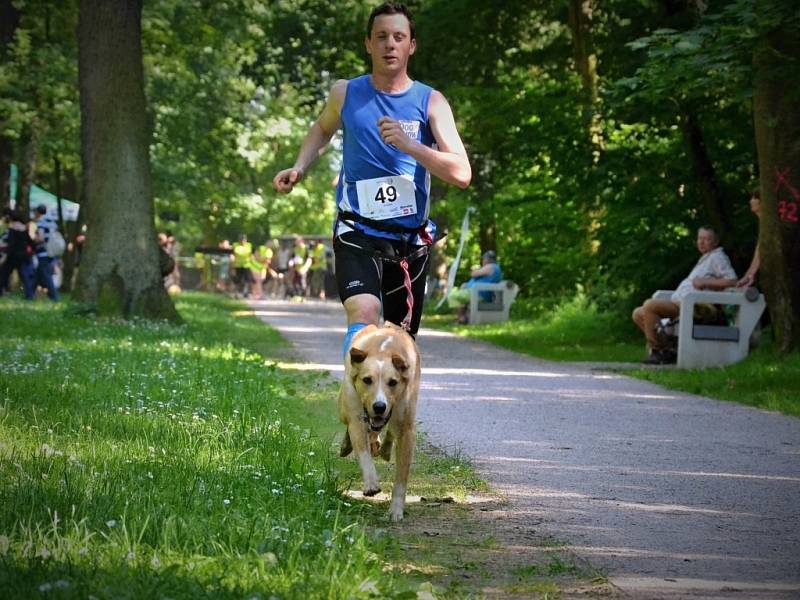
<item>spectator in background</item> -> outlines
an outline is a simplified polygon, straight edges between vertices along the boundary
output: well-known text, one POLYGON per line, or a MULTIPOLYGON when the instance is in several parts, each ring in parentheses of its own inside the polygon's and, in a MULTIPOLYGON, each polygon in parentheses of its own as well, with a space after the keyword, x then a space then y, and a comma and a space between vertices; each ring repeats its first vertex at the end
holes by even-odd
MULTIPOLYGON (((737 282, 736 287, 741 288, 751 287, 755 285, 757 276, 760 266, 759 244, 757 243, 750 265, 743 277, 737 282)), ((756 188, 752 193, 749 203, 751 211, 760 219, 760 189, 756 188)))
POLYGON ((304 239, 300 236, 294 237, 294 252, 290 264, 290 271, 289 275, 292 287, 291 295, 303 298, 306 296, 308 272, 312 261, 311 257, 304 239))
POLYGON ((36 230, 34 238, 36 259, 35 276, 36 285, 44 287, 47 291, 48 297, 53 301, 59 301, 59 294, 53 277, 55 264, 59 259, 48 254, 47 245, 51 237, 58 229, 55 220, 47 214, 47 209, 44 205, 40 205, 35 208, 36 220, 36 230))
POLYGON ((673 293, 670 300, 659 300, 651 298, 645 301, 643 305, 634 310, 632 316, 634 322, 642 331, 646 338, 649 355, 642 363, 647 364, 670 364, 676 362, 676 354, 667 346, 667 341, 657 334, 656 328, 662 318, 677 318, 680 313, 680 302, 690 292, 696 290, 722 290, 736 284, 737 276, 724 250, 718 246, 719 240, 717 233, 711 227, 701 227, 697 234, 696 245, 701 256, 693 269, 673 293))
POLYGON ((225 239, 219 243, 219 248, 221 252, 219 258, 216 288, 219 292, 228 293, 230 290, 231 276, 231 267, 232 247, 229 240, 225 239))
MULTIPOLYGON (((470 288, 479 283, 499 283, 502 279, 502 270, 497 262, 497 257, 494 251, 488 250, 482 255, 481 262, 481 266, 474 268, 471 272, 471 278, 458 288, 451 291, 447 297, 448 306, 457 310, 457 323, 462 324, 468 324, 467 310, 470 299, 470 288)), ((486 292, 487 295, 491 296, 491 292, 486 292)))
POLYGON ((35 288, 35 275, 33 266, 34 248, 34 241, 29 234, 27 221, 22 215, 7 208, 3 214, 3 221, 7 224, 7 229, 2 238, 2 252, 4 256, 0 265, 0 296, 10 290, 9 285, 11 275, 15 269, 18 274, 25 298, 29 300, 33 300, 35 288))
POLYGON ((179 261, 181 246, 172 232, 168 229, 165 233, 167 243, 165 249, 173 261, 173 269, 167 278, 166 287, 171 293, 180 292, 181 288, 181 277, 179 261))
POLYGON ((246 298, 251 294, 251 287, 254 281, 251 270, 251 263, 253 251, 252 245, 248 240, 246 234, 241 234, 238 241, 233 247, 234 264, 235 276, 234 280, 236 287, 236 293, 246 298))
POLYGON ((309 295, 314 298, 325 299, 325 279, 328 267, 327 262, 327 250, 325 245, 322 241, 318 241, 311 252, 310 256, 311 260, 311 264, 309 268, 309 295))
POLYGON ((280 282, 276 289, 276 293, 279 297, 291 295, 293 284, 290 275, 290 265, 292 258, 292 250, 286 243, 279 243, 277 255, 277 260, 276 269, 280 282))

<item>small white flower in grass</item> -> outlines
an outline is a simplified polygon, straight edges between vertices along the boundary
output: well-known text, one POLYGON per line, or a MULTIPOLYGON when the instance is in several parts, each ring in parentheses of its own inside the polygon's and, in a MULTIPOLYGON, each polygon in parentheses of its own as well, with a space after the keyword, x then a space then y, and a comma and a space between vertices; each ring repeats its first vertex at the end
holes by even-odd
POLYGON ((69 587, 70 583, 66 580, 60 579, 62 580, 57 580, 54 585, 56 588, 61 589, 66 589, 69 587))
POLYGON ((309 451, 307 455, 311 457, 315 456, 315 452, 313 451, 309 451))
POLYGON ((133 561, 136 557, 135 552, 133 551, 129 551, 126 556, 126 560, 131 561, 133 561))
POLYGON ((152 480, 154 479, 154 475, 153 474, 150 470, 149 472, 148 470, 147 477, 152 480))
POLYGON ((152 560, 151 558, 150 564, 153 569, 157 569, 161 565, 160 561, 156 555, 153 555, 152 560))
POLYGON ((38 588, 40 592, 45 593, 52 591, 53 587, 52 583, 46 582, 41 584, 40 584, 38 588))
POLYGON ((115 519, 111 519, 106 522, 107 527, 112 528, 116 526, 117 525, 117 521, 115 519))
POLYGON ((374 581, 367 579, 361 583, 359 587, 359 591, 362 592, 369 593, 375 595, 380 595, 379 589, 374 581))
POLYGON ((224 499, 223 500, 223 504, 226 506, 230 505, 231 502, 230 499, 226 499, 228 498, 224 499))
POLYGON ((83 547, 78 550, 78 555, 84 557, 88 555, 89 553, 89 551, 87 547, 83 547))
POLYGON ((43 559, 48 559, 51 555, 51 553, 48 548, 44 547, 43 547, 38 550, 38 552, 34 555, 43 559))

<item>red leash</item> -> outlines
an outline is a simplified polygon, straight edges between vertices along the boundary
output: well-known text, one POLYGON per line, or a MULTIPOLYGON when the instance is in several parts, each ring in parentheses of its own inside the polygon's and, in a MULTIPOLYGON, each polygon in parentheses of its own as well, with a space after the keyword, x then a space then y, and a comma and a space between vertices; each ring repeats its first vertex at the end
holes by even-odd
POLYGON ((403 272, 404 280, 404 287, 406 288, 407 296, 406 303, 408 308, 407 313, 401 324, 401 327, 408 332, 411 328, 412 314, 413 313, 414 301, 412 289, 412 284, 409 272, 409 265, 405 257, 400 261, 399 265, 403 272))

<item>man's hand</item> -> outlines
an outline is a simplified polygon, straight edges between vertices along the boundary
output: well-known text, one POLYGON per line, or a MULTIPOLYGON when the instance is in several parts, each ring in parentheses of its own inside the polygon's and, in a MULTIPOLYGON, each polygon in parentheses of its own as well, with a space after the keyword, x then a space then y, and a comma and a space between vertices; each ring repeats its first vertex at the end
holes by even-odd
POLYGON ((706 286, 706 279, 704 278, 696 278, 692 280, 692 284, 695 289, 699 290, 703 290, 706 286))
POLYGON ((295 184, 296 184, 303 178, 303 170, 296 168, 288 168, 280 171, 273 179, 273 186, 276 191, 280 193, 286 193, 291 192, 295 184))
POLYGON ((411 147, 415 142, 409 138, 398 121, 387 116, 379 118, 378 125, 382 137, 385 143, 392 145, 398 150, 407 153, 411 147))
POLYGON ((739 280, 736 285, 737 288, 749 287, 753 285, 755 279, 753 274, 748 273, 739 280))

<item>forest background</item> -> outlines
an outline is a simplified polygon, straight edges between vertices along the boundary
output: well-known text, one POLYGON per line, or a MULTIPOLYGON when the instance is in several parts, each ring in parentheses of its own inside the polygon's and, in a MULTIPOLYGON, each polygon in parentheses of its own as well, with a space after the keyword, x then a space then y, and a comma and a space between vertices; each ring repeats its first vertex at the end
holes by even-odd
MULTIPOLYGON (((626 320, 632 307, 657 289, 674 287, 698 259, 693 240, 698 225, 714 225, 739 274, 747 268, 760 233, 747 201, 760 179, 753 106, 760 62, 753 59, 767 32, 800 30, 800 14, 781 2, 664 0, 560 0, 538 1, 425 0, 409 2, 417 21, 417 52, 410 65, 411 76, 440 89, 451 103, 473 166, 473 184, 466 192, 433 184, 432 218, 451 233, 444 256, 454 257, 459 223, 468 205, 476 209, 465 270, 483 249, 497 249, 507 277, 519 283, 530 307, 541 308, 578 295, 626 320)), ((358 0, 236 0, 202 1, 166 0, 144 3, 140 24, 156 227, 172 229, 188 249, 246 233, 258 242, 290 233, 323 234, 329 231, 334 212, 332 181, 339 168, 338 139, 297 192, 277 197, 270 182, 276 171, 291 164, 333 81, 370 71, 363 43, 367 17, 375 2, 358 0)), ((19 165, 18 202, 25 206, 27 189, 34 182, 88 205, 86 175, 82 170, 81 117, 78 75, 80 35, 78 2, 0 1, 0 207, 8 204, 7 166, 19 165)), ((785 211, 760 227, 783 227, 797 253, 798 226, 785 211)), ((786 75, 786 95, 798 73, 797 53, 777 60, 786 75)), ((789 326, 788 348, 798 341, 796 324, 789 326)))

